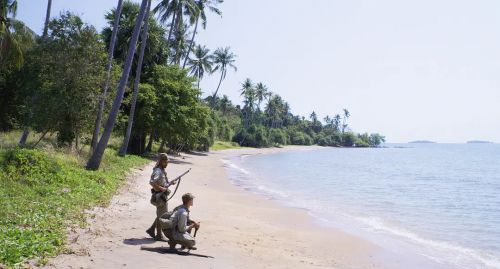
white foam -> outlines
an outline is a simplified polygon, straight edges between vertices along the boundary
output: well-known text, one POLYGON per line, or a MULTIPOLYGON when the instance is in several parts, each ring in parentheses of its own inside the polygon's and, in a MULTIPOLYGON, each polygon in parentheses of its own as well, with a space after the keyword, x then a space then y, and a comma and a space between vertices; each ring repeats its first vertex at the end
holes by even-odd
POLYGON ((232 168, 235 169, 240 172, 246 175, 247 175, 251 174, 246 170, 238 166, 229 160, 225 159, 222 160, 222 161, 226 167, 232 168))
POLYGON ((500 258, 484 251, 472 249, 442 241, 439 241, 427 239, 405 229, 384 223, 380 218, 374 217, 364 218, 366 217, 359 217, 355 219, 363 222, 376 231, 382 231, 405 239, 424 247, 430 251, 430 253, 421 253, 425 256, 438 262, 445 263, 450 263, 461 268, 471 269, 475 268, 479 269, 485 268, 500 269, 500 258))

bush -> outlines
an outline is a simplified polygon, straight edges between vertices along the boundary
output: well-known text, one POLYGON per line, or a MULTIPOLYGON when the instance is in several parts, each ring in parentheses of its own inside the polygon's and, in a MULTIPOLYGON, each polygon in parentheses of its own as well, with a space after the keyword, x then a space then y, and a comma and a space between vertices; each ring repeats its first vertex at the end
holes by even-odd
POLYGON ((284 145, 288 144, 286 132, 282 129, 271 129, 270 132, 270 138, 271 142, 275 144, 284 145))
POLYGON ((346 132, 348 133, 344 133, 342 137, 342 145, 346 147, 351 147, 355 145, 358 141, 358 140, 357 136, 354 133, 350 132, 346 132))
POLYGON ((296 145, 312 145, 313 143, 313 139, 307 134, 303 132, 299 131, 292 131, 290 135, 290 140, 291 144, 296 145))
POLYGON ((47 154, 41 151, 35 150, 21 149, 17 148, 17 149, 10 150, 5 153, 5 160, 2 166, 4 168, 6 179, 14 180, 19 179, 24 184, 29 186, 64 182, 60 172, 61 171, 61 167, 55 160, 50 158, 47 154))
POLYGON ((253 125, 246 129, 242 129, 237 133, 233 139, 233 141, 238 143, 242 146, 255 147, 265 147, 270 145, 270 142, 267 131, 265 127, 261 125, 253 125))

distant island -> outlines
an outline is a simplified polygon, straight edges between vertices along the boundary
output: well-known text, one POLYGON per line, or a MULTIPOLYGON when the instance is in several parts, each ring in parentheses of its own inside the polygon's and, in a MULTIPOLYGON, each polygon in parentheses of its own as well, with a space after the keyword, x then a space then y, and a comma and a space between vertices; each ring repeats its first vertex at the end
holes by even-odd
POLYGON ((437 143, 433 141, 423 140, 418 140, 409 142, 407 143, 437 143))
POLYGON ((469 144, 474 144, 478 143, 482 144, 487 143, 485 144, 490 144, 495 143, 490 141, 476 140, 473 140, 465 142, 469 144))

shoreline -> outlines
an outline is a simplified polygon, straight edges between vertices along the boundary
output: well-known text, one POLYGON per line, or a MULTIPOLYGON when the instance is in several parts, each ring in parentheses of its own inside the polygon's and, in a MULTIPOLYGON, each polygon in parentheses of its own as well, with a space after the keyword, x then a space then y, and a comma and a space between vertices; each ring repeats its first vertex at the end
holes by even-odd
POLYGON ((293 146, 282 148, 254 149, 231 149, 206 153, 186 154, 180 157, 173 157, 167 171, 171 179, 190 167, 194 168, 182 181, 176 196, 169 203, 170 209, 179 204, 182 193, 191 192, 196 196, 191 215, 193 219, 201 221, 201 228, 197 237, 197 251, 193 251, 194 255, 184 256, 163 252, 169 245, 165 242, 156 242, 149 238, 144 231, 154 219, 154 207, 149 204, 149 177, 154 162, 134 171, 125 185, 106 208, 95 208, 89 211, 88 228, 71 230, 68 240, 68 253, 49 260, 46 268, 109 268, 124 267, 135 268, 149 266, 157 268, 274 268, 408 268, 405 262, 387 263, 389 254, 382 248, 361 237, 356 236, 335 228, 319 224, 306 209, 286 207, 279 202, 258 194, 247 191, 232 183, 221 159, 231 156, 269 154, 299 150, 303 151, 316 150, 324 147, 293 146))

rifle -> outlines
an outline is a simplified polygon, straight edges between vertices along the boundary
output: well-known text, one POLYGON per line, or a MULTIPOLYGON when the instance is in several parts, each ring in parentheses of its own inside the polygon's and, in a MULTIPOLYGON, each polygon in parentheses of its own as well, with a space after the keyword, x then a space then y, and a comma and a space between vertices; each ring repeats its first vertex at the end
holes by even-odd
POLYGON ((167 203, 170 199, 172 199, 175 194, 177 191, 180 184, 180 181, 183 176, 190 172, 191 168, 188 169, 188 170, 171 181, 169 183, 167 187, 176 183, 173 182, 177 182, 175 181, 179 180, 179 185, 178 183, 175 189, 174 192, 170 197, 170 198, 167 199, 167 203))
POLYGON ((191 168, 190 168, 182 174, 177 177, 169 182, 167 187, 171 186, 171 185, 175 184, 175 182, 179 180, 185 175, 190 172, 191 168))

